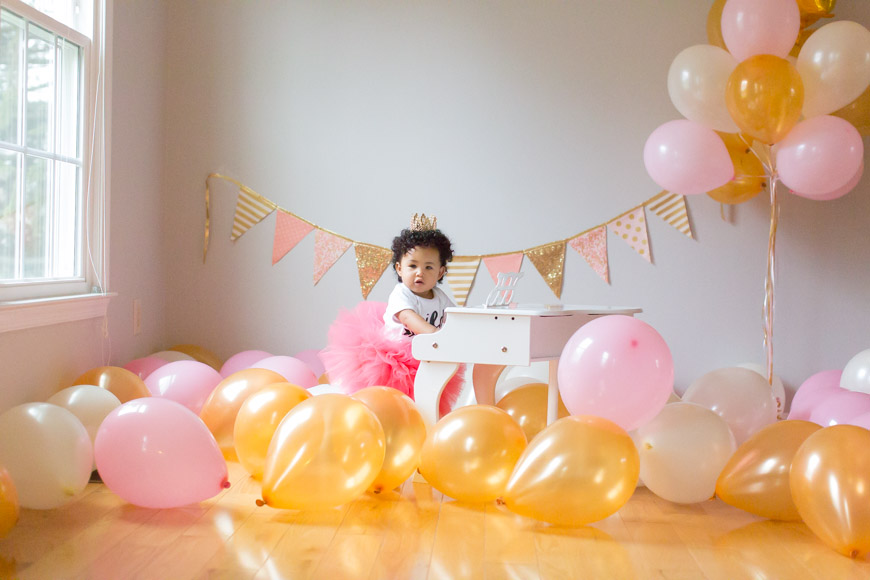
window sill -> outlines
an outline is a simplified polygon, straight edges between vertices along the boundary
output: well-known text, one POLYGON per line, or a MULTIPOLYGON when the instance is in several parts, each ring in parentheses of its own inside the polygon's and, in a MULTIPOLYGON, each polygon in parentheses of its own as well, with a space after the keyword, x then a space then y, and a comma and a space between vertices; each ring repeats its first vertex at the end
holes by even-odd
POLYGON ((110 299, 118 294, 115 293, 105 293, 101 294, 90 294, 40 299, 15 301, 0 303, 0 333, 56 324, 101 317, 105 316, 110 299))

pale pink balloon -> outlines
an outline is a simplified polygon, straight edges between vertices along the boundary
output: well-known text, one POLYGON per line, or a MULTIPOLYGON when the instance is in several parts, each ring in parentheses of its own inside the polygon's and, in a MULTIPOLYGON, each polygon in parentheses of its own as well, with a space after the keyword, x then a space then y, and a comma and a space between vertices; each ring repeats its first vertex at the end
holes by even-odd
POLYGON ((306 363, 293 357, 285 356, 275 356, 263 359, 250 366, 250 368, 258 368, 270 370, 276 372, 285 378, 287 382, 300 386, 307 389, 318 384, 318 379, 306 363))
POLYGON ((845 391, 839 387, 842 371, 834 369, 818 372, 806 379, 797 390, 790 406, 789 420, 810 420, 810 415, 815 407, 823 400, 833 395, 845 391))
POLYGON ((843 424, 853 425, 861 427, 870 430, 870 412, 866 412, 850 419, 843 424))
POLYGON ((594 415, 608 419, 630 431, 652 419, 665 405, 673 389, 673 363, 671 353, 665 341, 654 328, 642 321, 629 316, 611 315, 596 319, 581 327, 567 342, 560 357, 557 372, 560 395, 570 414, 594 415))
POLYGON ((315 349, 301 351, 293 355, 293 357, 306 363, 314 374, 318 377, 325 373, 325 367, 319 355, 320 351, 315 349))
POLYGON ((134 359, 123 366, 123 368, 132 372, 144 380, 146 378, 154 371, 162 366, 166 365, 169 361, 152 355, 150 356, 134 359))
POLYGON ((776 154, 776 165, 779 178, 789 189, 800 192, 806 196, 825 196, 845 187, 858 171, 863 161, 864 149, 861 135, 853 125, 844 119, 828 115, 823 115, 807 119, 797 124, 778 144, 776 154))
POLYGON ((864 172, 864 164, 862 163, 853 178, 844 186, 827 194, 823 194, 811 195, 791 190, 792 194, 819 201, 827 201, 839 198, 852 191, 860 181, 864 172))
POLYGON ((168 399, 157 397, 146 397, 127 402, 110 413, 102 423, 96 437, 94 449, 97 468, 106 486, 125 501, 138 506, 158 509, 178 507, 202 501, 216 495, 229 485, 226 462, 214 438, 201 419, 184 406, 168 399))
POLYGON ((683 119, 666 122, 651 133, 644 147, 644 164, 650 176, 658 185, 671 192, 684 195, 701 194, 721 186, 730 181, 734 175, 734 167, 724 142, 713 130, 693 121, 683 119))
POLYGON ((720 24, 722 36, 728 50, 738 61, 742 61, 754 55, 769 54, 784 58, 788 55, 794 45, 800 30, 800 10, 795 0, 728 0, 723 7, 720 24))
POLYGON ((261 350, 249 350, 247 351, 242 351, 233 355, 225 361, 220 370, 220 374, 225 378, 238 371, 248 368, 258 361, 272 356, 272 354, 261 350))
POLYGON ((843 390, 841 392, 833 394, 818 403, 810 414, 809 420, 825 427, 847 423, 852 419, 860 415, 870 412, 870 394, 843 390))
POLYGON ((214 389, 224 378, 209 365, 196 361, 176 361, 167 364, 157 369, 145 379, 145 383, 152 395, 169 399, 182 404, 193 412, 198 415, 209 396, 214 389))

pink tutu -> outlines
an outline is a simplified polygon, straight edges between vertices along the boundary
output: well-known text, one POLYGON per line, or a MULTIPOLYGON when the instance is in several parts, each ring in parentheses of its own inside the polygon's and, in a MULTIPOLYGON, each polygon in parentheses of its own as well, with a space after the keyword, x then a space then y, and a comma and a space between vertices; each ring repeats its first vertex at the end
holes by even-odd
MULTIPOLYGON (((327 348, 320 353, 329 379, 349 394, 369 386, 390 386, 414 398, 414 381, 420 362, 411 355, 411 339, 392 340, 384 334, 383 315, 386 309, 386 302, 361 302, 352 310, 342 310, 329 329, 327 348)), ((460 393, 463 382, 464 366, 461 367, 443 390, 439 405, 441 416, 452 409, 460 393)))

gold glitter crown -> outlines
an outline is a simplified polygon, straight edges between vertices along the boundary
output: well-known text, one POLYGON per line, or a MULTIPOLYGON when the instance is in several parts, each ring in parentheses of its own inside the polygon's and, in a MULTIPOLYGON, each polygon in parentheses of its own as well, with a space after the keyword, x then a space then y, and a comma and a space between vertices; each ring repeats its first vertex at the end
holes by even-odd
POLYGON ((410 227, 409 229, 413 231, 425 231, 437 229, 437 218, 434 216, 428 217, 424 214, 417 214, 415 213, 411 220, 410 227))

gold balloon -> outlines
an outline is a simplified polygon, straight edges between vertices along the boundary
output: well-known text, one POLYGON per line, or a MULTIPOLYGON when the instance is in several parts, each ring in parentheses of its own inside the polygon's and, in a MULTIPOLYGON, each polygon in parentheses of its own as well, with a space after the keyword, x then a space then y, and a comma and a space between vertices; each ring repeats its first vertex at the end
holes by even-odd
POLYGON ((304 388, 287 382, 281 382, 268 385, 246 398, 239 409, 234 425, 233 435, 234 447, 240 463, 254 479, 262 479, 267 451, 273 435, 284 416, 297 405, 312 396, 304 388))
POLYGON ((232 461, 237 460, 234 442, 234 425, 241 406, 248 397, 271 384, 287 382, 285 378, 272 370, 251 368, 239 371, 228 376, 217 385, 204 404, 200 414, 201 418, 215 438, 225 458, 232 461))
POLYGON ((857 99, 851 103, 830 114, 844 119, 850 122, 857 128, 861 135, 866 136, 870 135, 870 85, 857 99))
POLYGON ((830 13, 834 8, 837 0, 796 0, 802 17, 807 16, 824 16, 830 13))
POLYGON ((16 489, 11 477, 5 468, 0 467, 0 538, 5 537, 8 532, 13 528, 18 521, 20 512, 20 506, 16 489))
POLYGON ((433 487, 445 494, 460 501, 474 503, 491 501, 500 497, 504 492, 514 466, 527 445, 527 441, 522 429, 506 412, 496 407, 487 405, 473 405, 456 409, 438 421, 425 442, 421 453, 420 472, 433 487))
POLYGON ((735 172, 735 178, 726 184, 707 193, 710 197, 720 203, 733 204, 739 204, 753 198, 767 187, 767 178, 763 165, 747 143, 753 140, 749 137, 742 137, 738 134, 732 133, 717 132, 725 145, 733 164, 735 172))
POLYGON ((410 477, 418 467, 421 450, 426 438, 426 425, 422 415, 411 398, 396 389, 382 386, 372 386, 357 391, 352 397, 362 402, 374 412, 383 427, 385 440, 385 455, 382 467, 367 491, 378 493, 395 489, 410 477))
POLYGON ((842 554, 853 558, 864 559, 870 551, 870 430, 850 425, 837 425, 821 429, 810 436, 798 450, 793 459, 790 475, 790 489, 795 504, 801 517, 810 529, 826 544, 842 554))
POLYGON ((123 403, 139 398, 152 396, 149 389, 138 375, 124 368, 112 366, 104 366, 92 369, 79 376, 74 382, 72 386, 83 385, 95 385, 105 389, 112 393, 123 403))
POLYGON ((782 139, 800 119, 804 97, 803 83, 797 70, 788 60, 771 55, 763 54, 753 56, 739 63, 730 76, 726 86, 726 104, 730 114, 742 132, 766 144, 776 143, 782 139))
POLYGON ((721 23, 723 8, 727 0, 715 0, 709 11, 706 23, 706 27, 708 42, 709 44, 728 50, 724 41, 721 30, 721 23))
POLYGON ((216 370, 220 371, 224 361, 221 360, 216 354, 209 350, 199 346, 191 344, 181 344, 170 347, 168 350, 182 353, 192 357, 197 361, 208 365, 216 370))
POLYGON ((342 394, 323 394, 302 402, 287 414, 276 431, 268 450, 262 485, 263 502, 272 507, 288 509, 318 509, 338 506, 352 500, 365 491, 380 471, 385 455, 385 440, 384 431, 376 415, 362 402, 342 394))
POLYGON ((807 421, 787 420, 766 426, 741 444, 722 470, 716 484, 716 495, 726 503, 754 514, 771 519, 800 521, 800 515, 792 499, 789 484, 789 472, 794 455, 808 437, 819 430, 821 426, 807 421))
POLYGON ((639 455, 632 440, 625 430, 607 419, 591 416, 574 415, 558 420, 543 431, 532 441, 518 462, 508 484, 504 499, 506 506, 515 513, 557 525, 578 526, 604 519, 619 510, 633 494, 639 478, 639 455))
MULTIPOLYGON (((531 383, 519 387, 509 392, 495 405, 507 412, 520 426, 529 441, 547 426, 548 396, 548 385, 544 383, 531 383)), ((558 403, 558 419, 570 415, 560 397, 558 403)))

